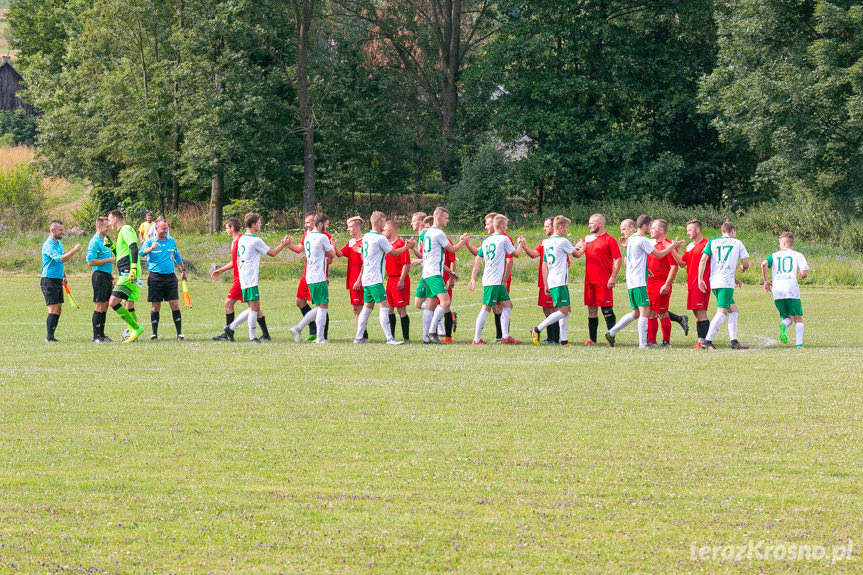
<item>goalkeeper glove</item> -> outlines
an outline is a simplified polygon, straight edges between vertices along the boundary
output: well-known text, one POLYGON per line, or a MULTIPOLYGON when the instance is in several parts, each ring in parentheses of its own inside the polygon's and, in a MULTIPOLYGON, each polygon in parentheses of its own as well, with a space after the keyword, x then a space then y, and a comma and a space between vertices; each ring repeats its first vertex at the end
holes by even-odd
POLYGON ((129 275, 130 281, 134 282, 136 280, 137 276, 137 265, 133 263, 131 265, 130 263, 130 268, 129 275))
POLYGON ((103 240, 104 245, 107 247, 116 255, 116 247, 114 243, 112 241, 109 236, 106 235, 103 240))

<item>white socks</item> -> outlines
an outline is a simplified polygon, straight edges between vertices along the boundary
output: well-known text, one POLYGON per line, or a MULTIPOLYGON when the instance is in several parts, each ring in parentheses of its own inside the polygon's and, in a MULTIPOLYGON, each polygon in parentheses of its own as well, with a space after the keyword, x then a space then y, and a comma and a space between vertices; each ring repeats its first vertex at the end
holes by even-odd
POLYGON ((491 313, 483 308, 481 308, 476 320, 475 326, 475 330, 474 341, 477 342, 481 340, 482 333, 486 320, 491 313))
MULTIPOLYGON (((316 318, 315 320, 317 331, 317 337, 316 341, 319 342, 325 340, 325 332, 328 312, 327 308, 319 307, 315 310, 316 314, 316 318)), ((302 320, 305 321, 305 316, 302 320)))
POLYGON ((382 328, 385 335, 386 341, 394 340, 391 328, 389 318, 390 308, 386 307, 379 307, 379 322, 382 328))
POLYGON ((563 319, 566 317, 561 311, 556 311, 551 314, 544 319, 536 328, 541 331, 550 325, 563 319))
POLYGON ((357 324, 357 330, 355 340, 359 340, 363 339, 363 336, 367 326, 368 320, 372 312, 372 308, 364 306, 363 307, 358 317, 357 324))
POLYGON ((721 312, 717 311, 714 317, 711 321, 709 328, 708 333, 705 339, 712 342, 723 324, 725 320, 725 315, 721 312))
POLYGON ((256 329, 258 313, 253 313, 249 312, 247 316, 249 335, 249 339, 252 340, 256 339, 256 329))
MULTIPOLYGON (((313 321, 316 321, 320 308, 314 308, 306 313, 300 322, 297 327, 300 331, 313 321)), ((326 316, 326 310, 324 310, 325 314, 326 316)))
POLYGON ((782 319, 781 323, 785 325, 787 327, 786 328, 791 326, 792 322, 792 319, 789 317, 787 317, 782 319))
POLYGON ((434 310, 433 315, 428 333, 432 333, 436 331, 439 324, 441 320, 446 312, 442 305, 438 305, 434 310))
POLYGON ((624 315, 609 331, 610 336, 614 336, 626 326, 630 323, 635 320, 631 313, 624 315))
POLYGON ((730 340, 733 341, 737 339, 738 316, 738 312, 730 312, 728 318, 728 328, 730 340))
POLYGON ((247 321, 247 318, 250 312, 251 311, 247 308, 237 315, 233 322, 228 326, 230 329, 235 331, 239 326, 241 324, 247 321))
POLYGON ((568 320, 569 316, 565 314, 564 318, 559 321, 560 333, 560 339, 562 343, 568 341, 568 320))
POLYGON ((640 316, 638 319, 637 329, 638 328, 639 347, 647 347, 647 341, 648 319, 646 316, 640 316))
POLYGON ((431 330, 431 326, 433 315, 433 311, 423 309, 422 316, 422 327, 423 325, 422 339, 425 341, 429 339, 427 335, 431 330))
POLYGON ((512 311, 512 307, 505 307, 502 309, 501 322, 501 326, 502 336, 504 340, 510 337, 509 327, 510 325, 510 316, 512 311))
POLYGON ((795 323, 795 331, 796 345, 801 346, 803 345, 804 326, 803 322, 798 322, 800 323, 795 323))

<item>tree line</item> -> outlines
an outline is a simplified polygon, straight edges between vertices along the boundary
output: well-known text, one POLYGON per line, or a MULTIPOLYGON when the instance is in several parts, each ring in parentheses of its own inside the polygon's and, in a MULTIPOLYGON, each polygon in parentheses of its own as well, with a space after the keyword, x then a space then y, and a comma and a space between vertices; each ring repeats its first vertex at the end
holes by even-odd
POLYGON ((38 108, 38 143, 50 174, 87 179, 105 208, 131 197, 170 213, 186 200, 210 202, 210 231, 219 230, 226 200, 251 199, 262 210, 320 206, 334 213, 352 211, 358 196, 382 198, 443 198, 456 214, 469 215, 506 204, 525 214, 600 199, 665 199, 676 203, 745 206, 793 192, 859 212, 863 195, 860 128, 863 117, 863 9, 856 2, 788 0, 674 1, 640 0, 118 0, 16 0, 8 14, 29 101, 38 108))

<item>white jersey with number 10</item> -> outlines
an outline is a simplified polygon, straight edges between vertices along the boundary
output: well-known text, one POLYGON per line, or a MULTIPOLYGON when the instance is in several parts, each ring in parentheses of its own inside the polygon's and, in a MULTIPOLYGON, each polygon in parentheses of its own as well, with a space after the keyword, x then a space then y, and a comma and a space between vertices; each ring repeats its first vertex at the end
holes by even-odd
POLYGON ((422 279, 443 275, 444 253, 446 246, 450 245, 449 240, 443 231, 436 227, 431 227, 425 230, 422 242, 422 254, 423 258, 422 269, 422 279))
POLYGON ((809 269, 807 259, 800 253, 791 249, 784 249, 767 256, 768 267, 772 270, 772 292, 775 300, 784 299, 800 299, 800 289, 797 278, 799 271, 809 269))

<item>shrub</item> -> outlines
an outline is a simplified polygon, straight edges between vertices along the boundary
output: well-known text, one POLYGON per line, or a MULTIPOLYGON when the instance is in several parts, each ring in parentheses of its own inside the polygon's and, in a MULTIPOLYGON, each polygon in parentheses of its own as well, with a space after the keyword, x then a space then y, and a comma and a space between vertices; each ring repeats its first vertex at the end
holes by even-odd
POLYGON ((810 192, 799 192, 789 194, 780 198, 751 207, 739 218, 739 227, 776 234, 786 231, 791 231, 798 237, 813 240, 830 240, 837 236, 843 218, 842 214, 831 206, 829 202, 810 192))
POLYGON ((492 211, 506 211, 502 208, 508 205, 508 198, 511 187, 509 175, 509 167, 502 153, 490 144, 486 144, 479 151, 475 157, 465 160, 461 179, 450 193, 447 204, 453 218, 461 222, 474 221, 492 211))
POLYGON ((47 201, 45 189, 43 183, 43 175, 30 163, 20 163, 10 169, 0 172, 0 220, 6 225, 21 230, 39 228, 43 227, 46 219, 45 209, 47 201))
POLYGON ((90 194, 83 202, 80 207, 72 211, 71 215, 74 223, 84 229, 89 230, 95 223, 96 218, 101 215, 105 215, 106 211, 102 209, 101 203, 90 194))
POLYGON ((35 146, 37 138, 37 130, 35 116, 25 114, 19 109, 14 111, 6 110, 0 110, 0 140, 7 139, 10 145, 18 145, 35 146))

